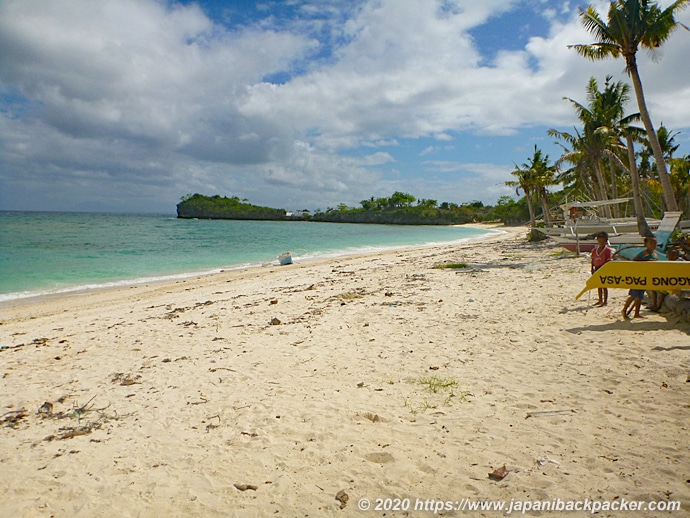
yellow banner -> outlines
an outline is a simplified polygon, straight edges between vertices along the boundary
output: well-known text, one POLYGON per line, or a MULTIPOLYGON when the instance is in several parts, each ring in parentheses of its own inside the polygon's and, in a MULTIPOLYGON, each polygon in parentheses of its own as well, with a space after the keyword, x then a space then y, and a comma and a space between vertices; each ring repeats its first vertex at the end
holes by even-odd
POLYGON ((690 289, 690 262, 678 261, 609 261, 596 272, 587 280, 585 288, 577 295, 576 299, 580 298, 586 291, 597 288, 613 288, 646 290, 673 291, 690 289))

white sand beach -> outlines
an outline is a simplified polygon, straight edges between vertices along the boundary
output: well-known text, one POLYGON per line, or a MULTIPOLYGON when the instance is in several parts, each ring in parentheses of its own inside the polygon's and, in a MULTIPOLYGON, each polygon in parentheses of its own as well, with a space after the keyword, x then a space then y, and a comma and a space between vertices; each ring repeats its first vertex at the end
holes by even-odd
MULTIPOLYGON (((517 501, 681 502, 682 509, 668 516, 690 516, 690 325, 666 313, 643 312, 644 319, 623 320, 620 313, 627 292, 612 289, 607 307, 592 308, 596 293, 574 301, 589 275, 589 258, 566 256, 550 244, 528 244, 524 228, 506 228, 504 233, 482 241, 231 272, 182 281, 108 290, 0 307, 0 517, 309 516, 433 516, 435 511, 415 508, 418 502, 517 501), (469 269, 437 269, 440 263, 468 263, 469 269), (407 510, 383 509, 396 497, 407 510), (507 474, 502 480, 488 475, 504 466, 507 474)), ((507 512, 443 509, 438 516, 502 516, 507 512)), ((595 516, 630 516, 626 512, 602 511, 595 516)), ((663 513, 647 510, 633 515, 652 518, 663 513)), ((528 515, 562 515, 542 511, 528 515)))

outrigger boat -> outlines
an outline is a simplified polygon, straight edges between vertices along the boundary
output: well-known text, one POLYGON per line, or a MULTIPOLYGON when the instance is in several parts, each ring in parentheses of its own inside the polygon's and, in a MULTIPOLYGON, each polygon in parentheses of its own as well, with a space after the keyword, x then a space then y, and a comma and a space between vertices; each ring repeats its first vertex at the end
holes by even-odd
MULTIPOLYGON (((537 230, 549 236, 575 237, 587 235, 602 231, 612 234, 638 233, 636 217, 620 218, 605 218, 599 215, 597 211, 600 207, 626 203, 633 198, 619 198, 611 200, 580 202, 569 202, 559 205, 563 212, 563 224, 550 228, 537 228, 537 230)), ((657 219, 648 219, 647 222, 651 230, 655 230, 661 222, 657 219)))
MULTIPOLYGON (((616 254, 625 259, 632 260, 638 253, 644 249, 644 238, 638 234, 628 233, 609 236, 609 244, 616 252, 616 254)), ((682 212, 666 212, 654 234, 657 239, 657 252, 662 260, 666 258, 665 253, 671 236, 673 232, 678 225, 682 212)), ((582 237, 573 237, 549 236, 561 246, 569 251, 590 253, 597 246, 597 242, 594 234, 582 237)))
MULTIPOLYGON (((590 234, 582 237, 558 236, 550 236, 550 238, 557 242, 562 247, 573 252, 589 253, 599 245, 594 234, 590 234)), ((612 248, 627 246, 643 246, 645 239, 636 233, 628 233, 624 234, 609 235, 609 243, 612 248)))
MULTIPOLYGON (((654 234, 657 240, 657 252, 662 260, 666 258, 665 254, 672 234, 680 222, 682 212, 670 211, 665 213, 662 220, 654 234)), ((613 246, 616 250, 616 254, 626 259, 632 260, 636 255, 645 248, 634 244, 625 245, 613 246)))

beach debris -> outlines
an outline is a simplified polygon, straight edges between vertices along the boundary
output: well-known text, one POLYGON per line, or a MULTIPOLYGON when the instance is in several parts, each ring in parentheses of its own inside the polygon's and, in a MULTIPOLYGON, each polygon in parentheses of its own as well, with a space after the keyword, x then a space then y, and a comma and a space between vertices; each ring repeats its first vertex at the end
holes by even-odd
POLYGON ((542 456, 537 457, 536 462, 537 462, 539 466, 544 466, 549 463, 552 463, 556 465, 561 465, 558 461, 551 459, 546 455, 542 455, 542 456))
POLYGON ((280 325, 281 323, 281 321, 277 318, 275 317, 270 320, 270 325, 280 325))
POLYGON ((0 424, 6 426, 14 428, 18 425, 20 420, 29 415, 25 408, 21 408, 21 409, 14 411, 7 412, 0 417, 0 424))
POLYGON ((235 483, 234 486, 237 489, 241 491, 245 491, 250 490, 256 491, 258 488, 258 486, 253 484, 245 484, 235 483))
POLYGON ((50 402, 45 401, 42 405, 41 405, 37 411, 37 414, 48 416, 52 415, 53 411, 53 404, 50 402))
POLYGON ((340 509, 342 509, 346 506, 349 499, 349 495, 344 491, 346 490, 339 490, 335 496, 335 499, 340 502, 340 509))
POLYGON ((548 411, 532 412, 528 412, 525 419, 532 417, 545 417, 563 415, 568 415, 575 412, 574 408, 569 410, 560 410, 548 411))
POLYGON ((198 323, 193 321, 185 321, 177 325, 181 325, 185 327, 197 327, 198 325, 198 323))
POLYGON ((600 455, 599 457, 609 461, 612 462, 617 462, 619 459, 619 457, 614 456, 600 455))
POLYGON ((363 417, 374 423, 382 421, 381 420, 381 418, 376 414, 369 412, 365 412, 367 413, 362 414, 363 417))
POLYGON ((128 386, 136 384, 141 384, 141 375, 137 375, 133 377, 131 374, 119 373, 115 373, 111 380, 114 383, 120 382, 118 383, 122 386, 128 386))
POLYGON ((187 405, 199 405, 204 404, 209 402, 209 400, 202 394, 200 394, 200 401, 189 401, 188 400, 187 405))
POLYGON ((86 424, 86 425, 74 427, 65 427, 58 429, 64 433, 57 435, 53 435, 47 436, 44 440, 49 442, 55 440, 59 440, 70 439, 78 436, 87 435, 93 432, 93 430, 100 429, 102 426, 102 422, 98 420, 86 424))
POLYGON ((0 351, 2 351, 14 349, 22 347, 23 347, 26 345, 23 343, 15 345, 7 346, 6 345, 0 346, 0 351))
POLYGON ((507 470, 505 464, 501 467, 496 469, 488 474, 489 478, 492 480, 499 481, 504 479, 510 472, 511 471, 507 470))
POLYGON ((364 289, 358 288, 348 292, 337 295, 336 298, 344 300, 353 300, 363 298, 366 293, 364 289))
MULTIPOLYGON (((220 426, 221 420, 219 415, 216 415, 206 418, 210 420, 213 419, 218 419, 218 424, 215 424, 211 423, 207 424, 206 429, 207 433, 212 429, 221 427, 220 426)), ((206 421, 202 421, 203 424, 206 421)))
POLYGON ((270 304, 273 305, 277 305, 279 301, 277 300, 279 299, 272 299, 271 301, 270 299, 270 304))

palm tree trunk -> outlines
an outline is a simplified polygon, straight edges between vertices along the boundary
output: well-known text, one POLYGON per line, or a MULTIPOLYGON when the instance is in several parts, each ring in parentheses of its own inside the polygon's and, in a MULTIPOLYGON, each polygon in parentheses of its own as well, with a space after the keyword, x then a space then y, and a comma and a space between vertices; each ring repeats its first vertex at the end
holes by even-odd
POLYGON ((673 190, 667 170, 662 151, 657 135, 652 123, 646 104, 641 81, 637 67, 635 56, 627 56, 627 68, 631 77, 638 104, 639 111, 652 148, 659 175, 659 180, 663 190, 664 199, 668 210, 677 212, 678 208, 674 195, 673 190))
POLYGON ((530 191, 523 188, 526 198, 528 206, 530 217, 530 228, 533 229, 536 227, 536 220, 534 202, 530 191))
POLYGON ((628 132, 626 135, 627 151, 630 168, 629 169, 633 191, 633 201, 639 234, 644 237, 653 235, 644 216, 639 183, 639 175, 637 170, 634 147, 634 143, 631 135, 628 132))
MULTIPOLYGON (((588 193, 592 193, 594 191, 593 186, 591 182, 591 174, 581 165, 577 165, 577 174, 578 174, 583 187, 583 191, 588 193)), ((596 198, 596 194, 594 197, 596 198)))
MULTIPOLYGON (((598 200, 604 201, 608 199, 606 182, 601 170, 600 160, 594 160, 594 167, 595 177, 597 181, 598 187, 598 200)), ((610 206, 606 205, 603 207, 604 217, 611 218, 611 213, 610 206)))
POLYGON ((544 214, 545 225, 550 228, 553 226, 552 221, 547 193, 546 188, 540 187, 540 200, 543 214, 544 214))
MULTIPOLYGON (((609 164, 611 176, 611 195, 612 199, 618 199, 618 189, 617 182, 616 167, 614 163, 612 158, 610 156, 609 160, 609 164)), ((620 216, 620 209, 617 204, 613 206, 613 213, 614 217, 619 218, 620 216)))

